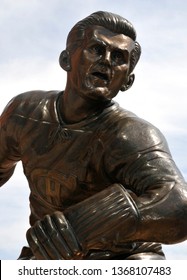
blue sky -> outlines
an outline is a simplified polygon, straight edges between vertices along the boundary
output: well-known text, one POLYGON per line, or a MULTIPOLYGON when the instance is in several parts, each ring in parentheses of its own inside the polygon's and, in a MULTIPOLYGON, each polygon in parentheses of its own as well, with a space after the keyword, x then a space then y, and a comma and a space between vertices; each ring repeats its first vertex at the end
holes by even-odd
MULTIPOLYGON (((166 137, 174 159, 187 181, 187 162, 186 158, 187 152, 187 114, 186 110, 187 104, 187 85, 186 80, 187 66, 187 2, 182 0, 138 0, 120 0, 116 1, 110 0, 74 0, 70 1, 64 0, 0 0, 0 34, 1 38, 0 51, 0 89, 1 95, 0 112, 12 97, 22 92, 34 89, 48 90, 53 89, 64 89, 66 79, 66 75, 58 65, 58 56, 65 47, 65 42, 69 29, 78 21, 96 10, 105 10, 120 14, 131 21, 134 25, 138 35, 137 39, 142 47, 142 55, 139 63, 135 70, 136 79, 133 87, 128 92, 120 93, 116 100, 123 107, 134 112, 141 117, 156 125, 166 137)), ((28 227, 29 205, 28 200, 29 192, 26 180, 23 175, 21 163, 17 165, 15 174, 0 190, 0 259, 16 259, 22 246, 26 244, 25 237, 25 232, 28 227)), ((177 245, 163 246, 168 259, 187 259, 187 241, 177 245)))

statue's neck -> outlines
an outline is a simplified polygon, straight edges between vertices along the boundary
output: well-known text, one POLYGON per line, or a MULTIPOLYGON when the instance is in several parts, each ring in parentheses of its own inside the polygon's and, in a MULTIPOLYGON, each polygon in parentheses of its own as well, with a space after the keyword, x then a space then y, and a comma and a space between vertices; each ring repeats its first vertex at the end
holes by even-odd
POLYGON ((89 99, 82 98, 79 94, 75 93, 72 93, 70 90, 69 92, 65 90, 63 94, 61 96, 59 100, 59 107, 60 113, 62 118, 66 123, 71 124, 79 122, 89 117, 89 118, 106 107, 106 103, 92 101, 89 99))

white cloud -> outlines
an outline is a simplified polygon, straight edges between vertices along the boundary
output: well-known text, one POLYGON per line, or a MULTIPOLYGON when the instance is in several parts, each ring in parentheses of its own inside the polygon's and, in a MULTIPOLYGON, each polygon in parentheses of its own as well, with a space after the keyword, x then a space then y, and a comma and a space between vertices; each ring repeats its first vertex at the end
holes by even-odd
POLYGON ((1 215, 0 216, 0 222, 1 226, 0 231, 0 259, 17 259, 20 253, 22 246, 26 244, 25 233, 28 228, 29 224, 29 203, 28 199, 29 195, 29 191, 28 186, 26 180, 23 175, 22 168, 21 164, 19 164, 16 169, 15 175, 10 179, 8 183, 3 186, 0 191, 0 206, 1 204, 0 211, 1 215))
POLYGON ((187 248, 187 241, 177 244, 173 245, 165 245, 163 246, 163 250, 165 254, 167 260, 186 260, 187 258, 186 254, 187 248))

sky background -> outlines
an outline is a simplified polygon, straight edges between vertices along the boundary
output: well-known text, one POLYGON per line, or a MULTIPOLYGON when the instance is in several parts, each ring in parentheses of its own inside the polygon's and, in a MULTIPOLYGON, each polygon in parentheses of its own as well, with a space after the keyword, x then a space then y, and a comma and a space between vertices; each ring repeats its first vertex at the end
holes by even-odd
MULTIPOLYGON (((66 76, 58 64, 59 53, 65 48, 66 37, 70 29, 77 21, 98 10, 104 10, 120 14, 134 24, 138 35, 137 39, 142 47, 142 55, 140 61, 135 70, 136 80, 131 89, 115 98, 120 105, 152 123, 160 129, 166 137, 174 159, 187 181, 187 111, 187 80, 186 76, 187 70, 187 1, 181 0, 127 0, 70 0, 0 0, 0 98, 0 113, 13 96, 25 91, 41 89, 46 90, 56 89, 63 90, 65 86, 66 76)), ((21 165, 19 163, 13 176, 0 190, 0 259, 17 259, 22 246, 26 244, 25 233, 28 227, 29 207, 28 199, 29 193, 27 182, 23 174, 21 165)), ((187 241, 177 245, 163 246, 167 259, 187 260, 187 241)))

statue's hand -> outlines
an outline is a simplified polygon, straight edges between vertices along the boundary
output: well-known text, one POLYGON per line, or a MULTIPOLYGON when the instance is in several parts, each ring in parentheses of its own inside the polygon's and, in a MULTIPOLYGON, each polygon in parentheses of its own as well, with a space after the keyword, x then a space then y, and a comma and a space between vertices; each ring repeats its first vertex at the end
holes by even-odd
POLYGON ((31 249, 36 259, 41 260, 45 259, 52 260, 50 259, 57 260, 82 259, 83 254, 80 247, 79 243, 77 240, 72 228, 64 216, 62 212, 56 212, 51 215, 46 215, 43 220, 37 221, 34 226, 31 227, 27 232, 27 239, 31 249))

